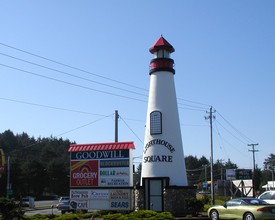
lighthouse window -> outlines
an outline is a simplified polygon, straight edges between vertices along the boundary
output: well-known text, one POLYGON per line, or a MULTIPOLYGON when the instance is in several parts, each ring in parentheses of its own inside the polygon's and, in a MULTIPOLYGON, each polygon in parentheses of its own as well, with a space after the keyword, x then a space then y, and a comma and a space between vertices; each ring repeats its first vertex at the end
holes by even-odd
POLYGON ((150 118, 150 132, 152 135, 155 134, 162 134, 162 115, 160 111, 153 111, 152 113, 151 111, 150 118))
POLYGON ((169 58, 170 56, 169 52, 167 50, 161 49, 162 50, 158 50, 156 53, 156 57, 154 58, 169 58))

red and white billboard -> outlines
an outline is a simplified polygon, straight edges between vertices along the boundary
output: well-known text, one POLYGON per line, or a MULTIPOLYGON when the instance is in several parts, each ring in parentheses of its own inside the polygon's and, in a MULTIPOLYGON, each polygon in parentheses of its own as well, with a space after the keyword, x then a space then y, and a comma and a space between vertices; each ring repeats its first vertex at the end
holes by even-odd
POLYGON ((71 161, 71 171, 70 175, 71 177, 71 181, 70 183, 71 187, 97 187, 98 185, 98 161, 96 160, 80 160, 76 161, 71 161))

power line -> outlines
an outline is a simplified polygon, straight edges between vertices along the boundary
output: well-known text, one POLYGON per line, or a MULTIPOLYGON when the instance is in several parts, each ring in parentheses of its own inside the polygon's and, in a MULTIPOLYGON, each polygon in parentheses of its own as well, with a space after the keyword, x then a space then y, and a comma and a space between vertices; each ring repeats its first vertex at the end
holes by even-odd
POLYGON ((47 58, 43 56, 32 53, 25 50, 20 49, 6 44, 0 42, 0 45, 16 50, 30 55, 41 59, 46 60, 53 63, 70 68, 75 70, 89 74, 100 78, 114 82, 128 86, 133 87, 137 88, 135 89, 145 90, 142 88, 138 87, 134 85, 129 85, 131 84, 126 83, 116 80, 100 75, 84 70, 80 68, 75 67, 67 64, 62 63, 58 61, 56 61, 52 59, 47 58))
MULTIPOLYGON (((95 74, 85 70, 50 59, 43 56, 32 53, 6 44, 0 42, 0 45, 7 47, 12 49, 44 60, 66 67, 101 78, 107 80, 117 83, 121 84, 144 91, 149 91, 142 88, 126 83, 109 78, 101 75, 95 74)), ((64 74, 69 76, 99 84, 105 86, 135 94, 144 96, 145 97, 146 95, 128 90, 124 89, 118 87, 103 83, 88 79, 84 77, 77 76, 73 74, 66 72, 62 71, 49 67, 29 61, 3 53, 0 53, 1 55, 24 62, 29 64, 38 66, 46 69, 64 74)), ((134 100, 139 101, 145 102, 147 101, 126 96, 100 90, 95 89, 85 86, 80 85, 51 77, 46 76, 28 71, 18 68, 9 66, 4 64, 0 64, 1 65, 7 68, 10 68, 19 71, 34 75, 63 83, 73 86, 91 90, 102 93, 115 96, 134 100)), ((185 104, 180 102, 177 104, 187 106, 187 108, 178 107, 180 109, 190 110, 197 111, 205 111, 206 108, 201 106, 210 106, 210 105, 204 103, 192 101, 186 99, 178 98, 180 100, 194 104, 195 105, 185 104), (199 104, 200 106, 195 106, 199 104)), ((243 137, 249 139, 235 128, 234 126, 219 113, 218 113, 230 126, 236 132, 243 137)), ((65 109, 59 108, 61 111, 65 109)), ((79 111, 79 113, 86 113, 79 111)), ((50 108, 55 108, 54 106, 50 108)), ((41 107, 44 105, 40 105, 41 107)))
POLYGON ((89 90, 95 91, 97 92, 106 94, 123 98, 134 100, 142 102, 146 102, 147 101, 143 100, 126 96, 113 93, 100 90, 91 88, 86 86, 84 86, 77 84, 69 82, 62 80, 47 76, 45 76, 41 74, 36 73, 21 69, 7 65, 3 64, 0 63, 0 65, 5 67, 8 68, 19 71, 29 74, 33 75, 50 80, 65 84, 89 90))
MULTIPOLYGON (((186 108, 180 107, 178 106, 179 109, 189 110, 198 111, 205 112, 206 109, 204 108, 195 107, 191 108, 188 108, 184 107, 186 108)), ((178 103, 178 105, 182 105, 191 107, 193 107, 187 104, 178 103)))
POLYGON ((237 133, 249 142, 253 142, 253 141, 237 129, 227 120, 224 118, 226 117, 224 117, 218 112, 217 112, 226 123, 237 133))
MULTIPOLYGON (((18 71, 44 78, 66 84, 73 86, 79 87, 85 89, 92 90, 98 92, 120 97, 134 100, 143 102, 147 102, 144 100, 143 100, 126 96, 113 93, 100 90, 91 88, 86 86, 84 86, 77 84, 69 82, 55 78, 47 76, 29 71, 3 64, 0 63, 0 65, 5 67, 8 68, 18 71)), ((75 76, 75 75, 64 72, 50 68, 46 67, 43 68, 45 68, 65 74, 84 80, 85 80, 113 88, 135 94, 140 95, 145 97, 146 95, 139 93, 133 91, 127 90, 109 85, 102 83, 97 82, 86 78, 75 76)), ((199 108, 201 109, 187 108, 178 107, 181 109, 199 111, 203 111, 206 109, 194 106, 192 107, 199 108)), ((190 106, 191 105, 179 103, 186 106, 190 106)))
POLYGON ((226 131, 233 137, 238 140, 244 144, 246 144, 246 142, 245 142, 236 136, 226 128, 217 120, 215 121, 226 131))
POLYGON ((109 115, 108 115, 101 118, 88 123, 81 126, 79 126, 75 128, 69 130, 58 135, 56 136, 58 137, 71 132, 75 131, 84 127, 86 127, 97 122, 102 120, 108 117, 111 117, 113 114, 109 115))
POLYGON ((143 142, 137 135, 133 130, 133 129, 130 128, 130 127, 122 117, 120 116, 121 119, 128 128, 135 136, 143 145, 144 143, 143 142))
POLYGON ((219 139, 219 143, 220 147, 226 155, 227 158, 229 158, 228 154, 226 153, 228 152, 225 152, 223 141, 223 140, 220 133, 218 128, 216 124, 216 122, 214 125, 219 138, 218 141, 219 139))
MULTIPOLYGON (((110 81, 128 86, 134 88, 144 91, 148 91, 148 90, 137 86, 109 78, 98 74, 92 73, 86 70, 66 64, 47 58, 43 56, 32 53, 25 50, 20 49, 0 42, 0 45, 10 48, 14 50, 19 51, 44 60, 63 66, 82 72, 110 81)), ((0 53, 1 55, 9 57, 15 59, 34 65, 51 70, 57 72, 61 73, 74 77, 84 80, 85 80, 102 85, 113 88, 125 91, 139 95, 143 96, 147 96, 146 95, 117 87, 102 83, 82 77, 76 76, 72 74, 63 71, 57 70, 53 68, 47 67, 43 65, 32 62, 3 53, 0 53)), ((207 109, 201 107, 193 106, 186 104, 178 103, 187 106, 192 107, 194 108, 181 108, 183 109, 190 110, 194 110, 201 111, 207 109), (201 109, 202 110, 197 110, 197 108, 201 109)), ((206 106, 210 106, 210 105, 199 102, 189 100, 180 98, 177 99, 182 100, 184 100, 183 101, 206 106)))
POLYGON ((195 104, 197 104, 209 107, 212 105, 202 103, 200 102, 193 101, 181 98, 179 98, 177 99, 181 100, 195 104))
POLYGON ((72 112, 77 113, 90 115, 103 116, 105 116, 100 114, 87 112, 82 111, 69 109, 65 108, 57 107, 41 104, 39 104, 31 102, 23 101, 7 98, 0 97, 1 100, 10 101, 10 102, 14 102, 22 104, 30 105, 40 107, 52 109, 57 110, 72 112))
MULTIPOLYGON (((102 120, 108 117, 110 117, 113 115, 111 114, 112 115, 107 115, 103 117, 93 121, 77 127, 69 130, 60 134, 59 134, 54 137, 58 137, 63 135, 77 130, 90 125, 102 120)), ((34 143, 27 146, 23 147, 22 148, 13 150, 8 153, 10 154, 16 152, 21 151, 23 150, 34 146, 39 144, 41 143, 34 143)))
MULTIPOLYGON (((102 116, 106 116, 101 114, 89 112, 76 110, 72 109, 65 108, 52 106, 48 105, 41 104, 25 101, 8 98, 0 97, 0 101, 1 100, 18 103, 22 104, 35 106, 38 107, 51 109, 56 110, 65 111, 70 112, 84 114, 89 115, 102 116)), ((123 122, 124 121, 126 120, 129 121, 134 121, 138 122, 145 123, 145 120, 130 118, 124 118, 123 122)), ((208 125, 196 124, 181 124, 181 126, 189 126, 200 127, 204 127, 208 125)))
MULTIPOLYGON (((90 90, 106 94, 123 98, 144 102, 146 102, 147 101, 136 98, 131 97, 117 94, 100 90, 99 89, 95 89, 77 84, 69 82, 55 78, 47 76, 29 71, 18 68, 3 64, 0 63, 1 66, 12 69, 18 71, 33 75, 38 76, 36 77, 47 78, 45 79, 56 81, 65 84, 90 90)), ((181 109, 199 111, 204 111, 203 107, 202 109, 185 108, 179 107, 181 109)), ((139 93, 133 92, 128 90, 120 89, 121 90, 144 96, 144 95, 139 93)), ((119 88, 111 86, 108 87, 110 87, 119 89, 119 88)), ((189 106, 190 105, 182 104, 183 105, 189 106)), ((108 86, 105 84, 104 84, 104 85, 108 86)))
MULTIPOLYGON (((214 124, 218 134, 219 138, 225 142, 229 145, 240 153, 244 156, 248 156, 245 154, 243 153, 245 152, 241 152, 238 147, 237 147, 231 143, 223 136, 221 134, 218 130, 217 124, 216 123, 214 124)), ((225 153, 227 157, 228 159, 229 157, 227 153, 226 151, 225 153)), ((225 144, 221 144, 223 145, 223 149, 225 148, 224 145, 225 144)), ((216 119, 215 122, 218 122, 216 119)), ((223 127, 221 124, 220 125, 223 127)))
POLYGON ((135 94, 147 97, 147 95, 139 93, 130 90, 119 88, 121 87, 112 86, 108 84, 103 83, 86 78, 62 71, 52 68, 39 64, 32 62, 19 58, 5 54, 0 52, 0 55, 6 56, 10 58, 18 60, 32 65, 38 66, 42 68, 56 72, 69 76, 79 79, 91 82, 97 84, 112 88, 119 90, 124 91, 135 94))

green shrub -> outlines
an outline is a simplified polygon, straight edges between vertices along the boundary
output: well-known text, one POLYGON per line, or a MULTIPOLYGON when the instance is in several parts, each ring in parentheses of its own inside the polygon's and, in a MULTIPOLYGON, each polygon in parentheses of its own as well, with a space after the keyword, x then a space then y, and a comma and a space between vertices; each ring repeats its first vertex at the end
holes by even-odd
POLYGON ((23 214, 24 216, 24 211, 20 209, 19 203, 16 202, 12 200, 10 200, 6 198, 0 198, 0 212, 2 216, 2 219, 8 220, 12 220, 14 218, 22 218, 23 214))
POLYGON ((210 204, 211 202, 211 195, 204 194, 202 195, 197 196, 197 199, 203 203, 204 204, 210 204))
POLYGON ((156 214, 158 213, 151 210, 138 210, 140 211, 135 211, 130 213, 129 216, 133 217, 134 218, 148 218, 154 216, 158 215, 156 214))
MULTIPOLYGON (((207 212, 206 211, 211 207, 212 207, 211 200, 209 203, 204 205, 203 211, 207 212)), ((215 201, 215 205, 223 205, 225 201, 216 199, 215 201)))
POLYGON ((136 219, 142 219, 159 220, 157 219, 164 220, 170 220, 174 219, 173 215, 171 213, 165 212, 158 213, 154 211, 150 210, 138 210, 140 211, 135 211, 130 213, 128 216, 129 216, 129 220, 136 219))
POLYGON ((156 217, 157 217, 158 220, 171 220, 175 219, 173 215, 171 213, 167 212, 160 212, 162 213, 158 213, 156 217))
POLYGON ((190 214, 194 215, 201 211, 203 211, 204 206, 203 202, 197 199, 189 199, 185 201, 186 214, 190 214))
POLYGON ((104 220, 128 220, 128 217, 126 216, 121 213, 118 213, 114 214, 108 214, 103 216, 104 220))
POLYGON ((173 220, 175 219, 171 213, 165 212, 158 213, 151 210, 142 210, 138 211, 134 211, 130 213, 121 213, 123 212, 118 213, 117 211, 99 211, 91 213, 84 213, 86 214, 80 213, 75 214, 53 215, 43 215, 25 216, 21 219, 28 220, 48 220, 52 219, 57 220, 76 220, 89 219, 93 219, 96 217, 101 218, 105 220, 158 220, 173 220))

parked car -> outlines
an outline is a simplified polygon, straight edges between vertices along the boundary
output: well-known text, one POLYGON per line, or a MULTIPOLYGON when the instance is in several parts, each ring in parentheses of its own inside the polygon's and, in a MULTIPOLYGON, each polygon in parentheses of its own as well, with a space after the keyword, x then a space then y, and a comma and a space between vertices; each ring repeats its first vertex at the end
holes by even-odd
POLYGON ((56 207, 59 211, 61 211, 62 214, 66 214, 64 213, 69 212, 75 213, 76 211, 76 206, 75 202, 68 200, 63 200, 63 201, 57 204, 56 207))
POLYGON ((262 194, 258 196, 258 198, 263 200, 270 204, 275 204, 275 190, 271 191, 266 191, 262 193, 262 194))
POLYGON ((34 201, 34 197, 28 196, 24 197, 23 197, 20 202, 21 207, 31 207, 31 208, 35 206, 34 201))
POLYGON ((238 199, 233 199, 226 202, 222 205, 212 206, 212 207, 208 209, 208 216, 209 216, 211 220, 227 219, 252 220, 270 220, 275 219, 275 205, 268 204, 268 203, 262 200, 255 198, 236 198, 238 199))
POLYGON ((68 196, 63 196, 59 198, 59 203, 70 200, 70 197, 68 196))

